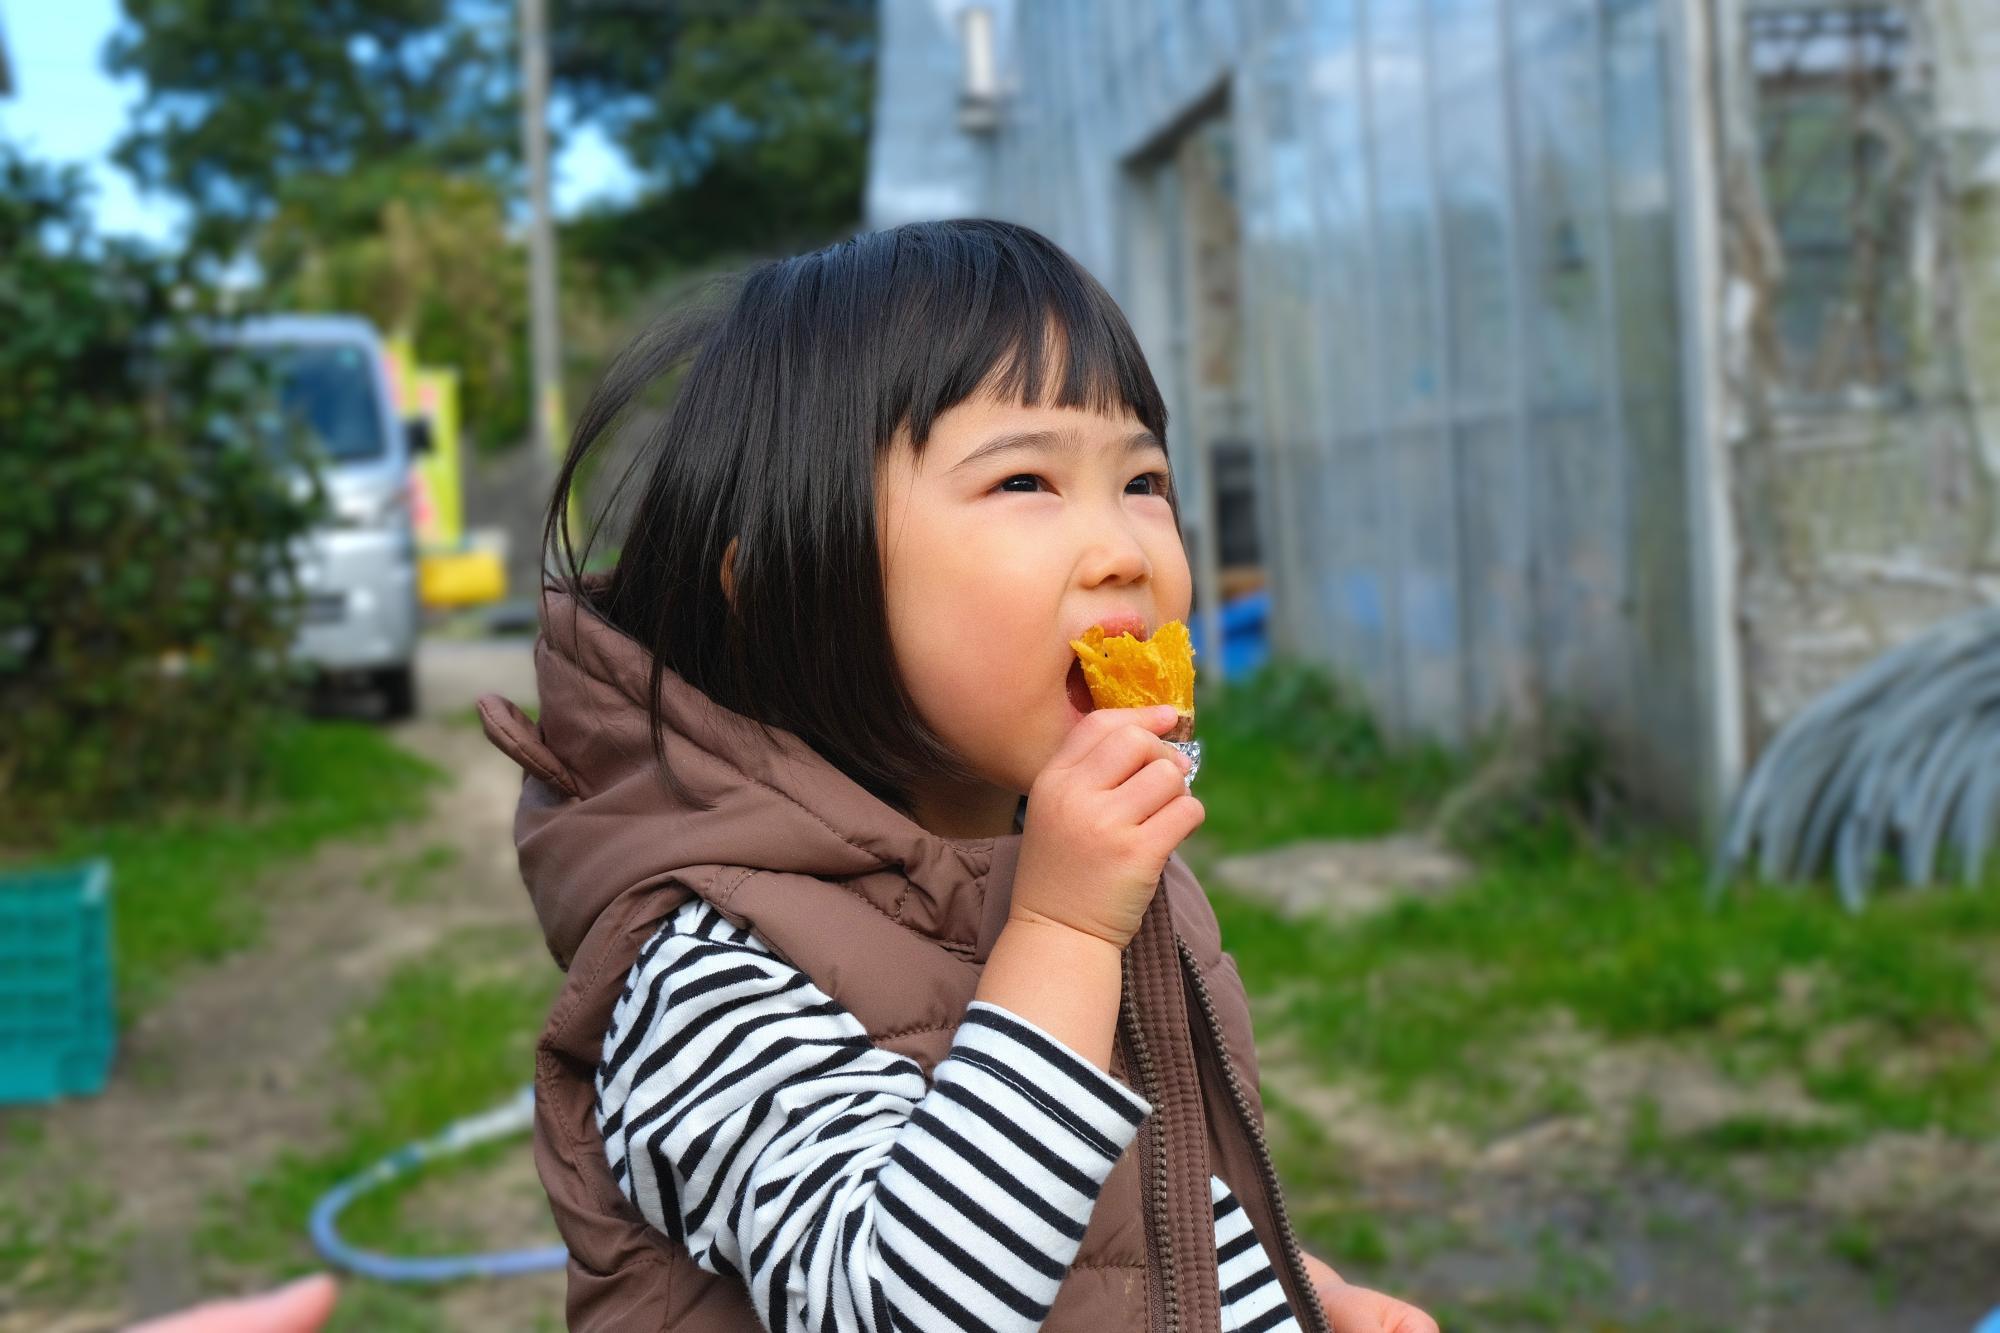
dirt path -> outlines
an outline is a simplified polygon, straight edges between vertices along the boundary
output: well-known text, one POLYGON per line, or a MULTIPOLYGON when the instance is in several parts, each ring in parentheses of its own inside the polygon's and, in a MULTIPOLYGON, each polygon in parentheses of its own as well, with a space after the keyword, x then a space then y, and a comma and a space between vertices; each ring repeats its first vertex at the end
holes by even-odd
MULTIPOLYGON (((518 879, 510 828, 520 774, 461 715, 479 689, 500 688, 521 699, 519 646, 452 646, 425 666, 425 716, 395 729, 398 741, 454 777, 433 794, 431 813, 373 842, 341 842, 274 877, 268 887, 266 928, 258 946, 187 976, 124 1034, 110 1090, 40 1118, 39 1161, 16 1186, 24 1197, 85 1199, 95 1235, 113 1237, 109 1267, 126 1275, 124 1290, 89 1310, 10 1309, 0 1282, 0 1331, 110 1328, 126 1317, 176 1308, 198 1297, 192 1235, 205 1200, 229 1196, 282 1152, 309 1154, 336 1144, 336 1115, 357 1093, 328 1061, 343 1020, 367 1004, 394 968, 469 930, 507 941, 515 956, 495 963, 553 972, 518 879), (400 871, 425 862, 450 868, 425 877, 419 895, 393 892, 400 871)), ((560 1309, 562 1278, 555 1274, 461 1287, 444 1302, 452 1327, 508 1330, 544 1327, 560 1309)), ((464 1217, 488 1217, 494 1197, 513 1199, 504 1216, 525 1229, 496 1239, 512 1244, 547 1244, 555 1235, 545 1213, 519 1207, 521 1177, 534 1179, 525 1141, 493 1170, 462 1178, 464 1217)), ((16 1281, 32 1283, 34 1259, 16 1281)))

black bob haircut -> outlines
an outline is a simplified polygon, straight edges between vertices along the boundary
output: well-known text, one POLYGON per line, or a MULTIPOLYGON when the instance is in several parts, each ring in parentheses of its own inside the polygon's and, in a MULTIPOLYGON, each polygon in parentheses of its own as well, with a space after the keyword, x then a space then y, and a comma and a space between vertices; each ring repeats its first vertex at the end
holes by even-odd
POLYGON ((543 550, 556 542, 567 587, 599 616, 650 651, 649 719, 661 776, 680 798, 693 799, 666 764, 660 709, 661 676, 669 668, 716 703, 765 725, 786 728, 864 788, 909 815, 913 782, 924 774, 966 780, 966 766, 917 715, 893 661, 877 532, 875 467, 902 428, 920 454, 939 415, 976 394, 1132 415, 1164 443, 1167 410, 1131 328, 1109 293, 1053 241, 1023 226, 985 219, 916 223, 856 236, 812 253, 758 264, 710 288, 705 299, 671 313, 637 338, 613 364, 581 413, 546 514, 543 550), (625 479, 645 471, 609 578, 582 577, 602 520, 577 556, 563 520, 581 463, 643 394, 684 366, 670 410, 645 439, 625 479), (733 606, 720 580, 725 552, 734 537, 733 606))

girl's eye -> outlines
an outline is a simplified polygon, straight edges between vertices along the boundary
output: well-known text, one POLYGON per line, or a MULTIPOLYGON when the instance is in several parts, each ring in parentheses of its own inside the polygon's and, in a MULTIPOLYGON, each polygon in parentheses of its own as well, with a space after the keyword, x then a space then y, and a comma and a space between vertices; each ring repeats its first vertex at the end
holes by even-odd
MULTIPOLYGON (((1169 476, 1164 472, 1150 472, 1136 477, 1127 484, 1127 493, 1147 494, 1165 496, 1169 490, 1169 476), (1144 490, 1135 493, 1129 489, 1134 485, 1146 486, 1144 490)), ((1035 474, 1017 474, 1003 480, 996 489, 1018 493, 1030 493, 1042 483, 1043 479, 1035 474), (1030 483, 1026 489, 1013 487, 1016 482, 1030 483)))

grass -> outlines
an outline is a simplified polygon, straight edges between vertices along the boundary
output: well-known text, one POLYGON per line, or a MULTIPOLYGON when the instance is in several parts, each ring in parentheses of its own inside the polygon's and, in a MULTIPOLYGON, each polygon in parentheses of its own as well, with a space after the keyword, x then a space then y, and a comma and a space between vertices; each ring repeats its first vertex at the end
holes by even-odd
MULTIPOLYGON (((112 863, 115 978, 121 1025, 131 1023, 187 969, 256 944, 263 921, 260 890, 279 869, 337 838, 374 835, 423 811, 428 788, 444 776, 364 723, 297 721, 282 726, 266 737, 261 789, 246 808, 179 808, 150 822, 78 823, 51 831, 50 848, 33 853, 32 863, 58 863, 102 854, 112 863)), ((47 1122, 36 1107, 0 1114, 0 1268, 7 1298, 66 1302, 115 1281, 125 1237, 104 1224, 112 1203, 92 1186, 74 1180, 28 1201, 18 1178, 46 1157, 47 1122)), ((128 1064, 123 1075, 142 1084, 149 1071, 128 1064)))
MULTIPOLYGON (((1836 1113, 1835 1128, 1803 1129, 1748 1121, 1710 1129, 1705 1146, 1721 1152, 1819 1149, 1868 1131, 1937 1127, 1969 1137, 2000 1131, 2000 913, 2000 893, 1991 888, 1887 896, 1853 916, 1826 893, 1757 890, 1704 906, 1704 861, 1693 847, 1658 833, 1590 838, 1553 826, 1494 840, 1464 890, 1444 899, 1408 900, 1379 915, 1342 925, 1296 920, 1210 881, 1211 898, 1251 992, 1271 998, 1280 1023, 1333 1079, 1365 1078, 1390 1102, 1432 1104, 1448 1116, 1527 1115, 1547 1109, 1517 1102, 1524 1079, 1519 1043, 1564 1015, 1604 1041, 1658 1039, 1694 1045, 1740 1080, 1779 1070, 1799 1073, 1809 1094, 1836 1113)), ((1454 766, 1433 754, 1396 755, 1333 689, 1282 679, 1257 702, 1253 687, 1203 708, 1205 843, 1224 852, 1293 838, 1373 835, 1420 816, 1451 784, 1454 766)), ((1575 1103, 1557 1077, 1549 1095, 1575 1103)))
POLYGON ((379 729, 362 723, 301 720, 281 725, 266 738, 261 791, 246 810, 182 809, 155 820, 108 824, 79 823, 53 831, 53 849, 34 858, 55 863, 102 855, 111 860, 115 974, 121 1022, 130 1022, 182 969, 247 948, 258 939, 263 919, 259 894, 267 873, 331 840, 377 834, 424 811, 428 789, 445 775, 394 743, 379 729))
POLYGON ((1203 759, 1197 787, 1207 813, 1200 835, 1204 844, 1224 854, 1310 838, 1379 836, 1397 830, 1448 790, 1459 771, 1458 762, 1436 747, 1394 749, 1357 701, 1321 674, 1282 664, 1201 699, 1198 712, 1203 759))
POLYGON ((1702 872, 1692 854, 1664 853, 1583 853, 1563 863, 1486 866, 1458 898, 1403 905, 1345 930, 1289 920, 1258 903, 1220 893, 1215 902, 1232 950, 1261 990, 1310 980, 1283 1002, 1287 1020, 1334 1064, 1373 1075, 1393 1094, 1445 1076, 1473 1093, 1488 1093, 1513 1074, 1503 1048, 1562 1011, 1607 1039, 1690 1038, 1747 1072, 1802 1068, 1810 1092, 1878 1130, 1941 1126, 1963 1136, 2000 1130, 2000 1064, 1994 1003, 1979 957, 2000 942, 2000 896, 1974 893, 1888 900, 1862 920, 1810 896, 1753 895, 1711 913, 1702 907, 1702 872), (1783 981, 1795 972, 1817 977, 1810 1008, 1787 1004, 1783 981), (1846 1026, 1851 1040, 1834 1050, 1815 1039, 1846 1026))
POLYGON ((0 1165, 0 1218, 0 1274, 7 1274, 6 1295, 16 1299, 57 1298, 101 1286, 114 1271, 114 1255, 124 1237, 107 1232, 101 1222, 112 1202, 100 1189, 72 1181, 30 1203, 0 1165))
POLYGON ((1339 1256, 1341 1261, 1379 1269, 1392 1258, 1384 1222, 1366 1206, 1354 1175, 1342 1155, 1333 1149, 1324 1130, 1311 1117, 1274 1090, 1266 1089, 1262 1095, 1273 1161, 1297 1212, 1295 1223, 1302 1244, 1313 1254, 1339 1256))
MULTIPOLYGON (((453 1120, 488 1109, 517 1091, 532 1075, 532 1047, 559 978, 547 967, 519 970, 493 967, 493 958, 534 957, 535 928, 523 925, 465 932, 394 972, 379 996, 344 1029, 337 1044, 336 1067, 365 1086, 367 1094, 336 1120, 337 1146, 320 1153, 282 1155, 238 1196, 212 1199, 196 1243, 228 1285, 277 1280, 319 1267, 307 1239, 306 1221, 312 1205, 325 1191, 403 1145, 437 1133, 453 1120)), ((341 1218, 342 1234, 355 1244, 392 1253, 429 1254, 482 1246, 476 1235, 414 1226, 402 1218, 395 1184, 358 1199, 341 1218)), ((440 1326, 434 1291, 349 1282, 331 1329, 420 1329, 440 1326)), ((424 1169, 427 1177, 464 1175, 490 1163, 500 1153, 526 1152, 524 1140, 506 1140, 424 1169)), ((510 1238, 510 1245, 554 1240, 549 1236, 510 1238)))
MULTIPOLYGON (((2000 944, 2000 895, 1969 893, 1889 899, 1860 919, 1821 899, 1765 893, 1704 910, 1701 867, 1691 853, 1584 852, 1565 862, 1487 866, 1461 894, 1442 901, 1410 902, 1345 928, 1291 920, 1256 902, 1222 892, 1213 894, 1226 939, 1255 988, 1266 991, 1305 981, 1282 1002, 1284 1017, 1332 1067, 1370 1075, 1392 1096, 1443 1078, 1477 1098, 1502 1088, 1515 1076, 1504 1049, 1562 1011, 1609 1040, 1655 1037, 1693 1040, 1743 1073, 1802 1069, 1808 1091, 1871 1128, 1920 1129, 1934 1124, 1967 1136, 2000 1131, 2000 1015, 1981 958, 2000 944), (1809 1005, 1789 1002, 1786 979, 1797 974, 1815 978, 1809 1005), (1836 1028, 1852 1034, 1838 1045, 1821 1039, 1836 1028)), ((1738 1141, 1759 1147, 1769 1136, 1743 1132, 1738 1141)))

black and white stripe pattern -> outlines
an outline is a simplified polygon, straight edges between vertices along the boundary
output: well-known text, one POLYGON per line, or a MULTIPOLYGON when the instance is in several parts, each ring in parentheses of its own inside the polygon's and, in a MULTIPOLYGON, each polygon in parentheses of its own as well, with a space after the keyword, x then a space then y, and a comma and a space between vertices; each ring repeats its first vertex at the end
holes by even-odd
POLYGON ((1221 1328, 1239 1333, 1268 1333, 1272 1330, 1299 1330, 1270 1260, 1255 1235, 1248 1216, 1221 1178, 1212 1176, 1210 1182, 1218 1256, 1218 1281, 1222 1304, 1221 1328))
MULTIPOLYGON (((1007 1331, 1039 1328, 1074 1257, 1104 1180, 1151 1104, 1042 1030, 999 1006, 974 1001, 929 1086, 915 1061, 874 1047, 858 1021, 755 937, 695 898, 674 913, 641 953, 614 1014, 597 1075, 597 1113, 613 1175, 647 1221, 686 1246, 702 1267, 743 1280, 767 1329, 1007 1331)), ((1211 1178, 1224 1330, 1297 1330, 1267 1256, 1223 1181, 1211 1178)))

